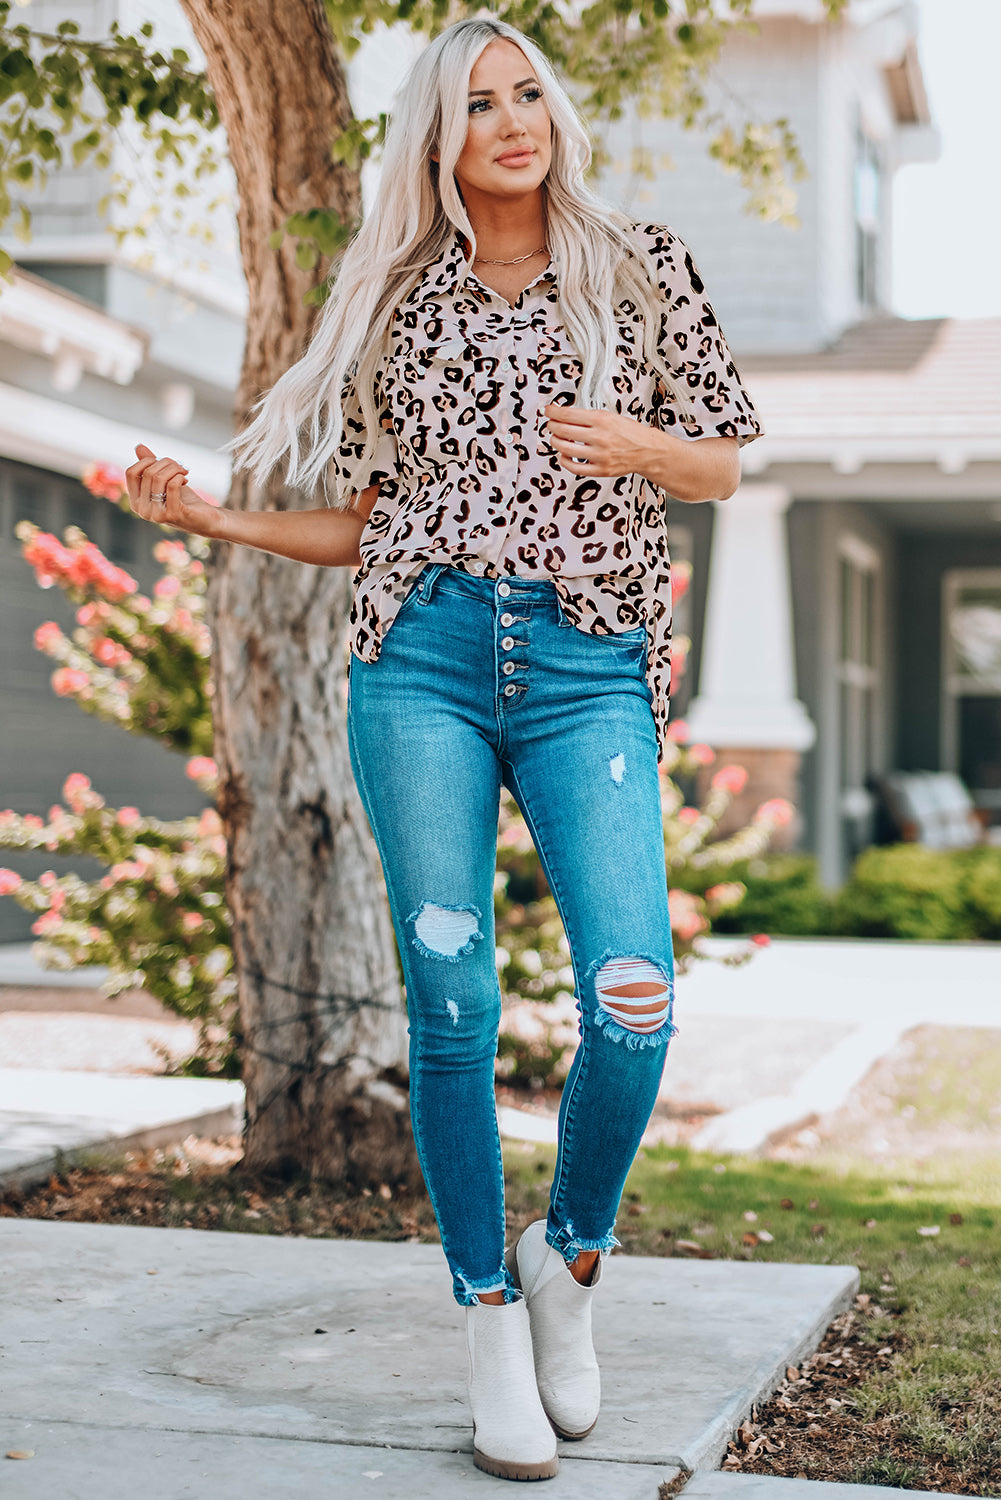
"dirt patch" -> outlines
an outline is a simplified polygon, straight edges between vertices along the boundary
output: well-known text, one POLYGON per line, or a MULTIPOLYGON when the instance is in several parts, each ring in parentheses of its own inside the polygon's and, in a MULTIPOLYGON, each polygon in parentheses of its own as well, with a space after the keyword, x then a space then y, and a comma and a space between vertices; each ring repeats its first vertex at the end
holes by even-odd
MULTIPOLYGON (((908 1431, 906 1413, 894 1412, 873 1418, 860 1411, 853 1394, 864 1382, 890 1375, 895 1357, 906 1349, 904 1337, 886 1328, 887 1310, 862 1294, 854 1307, 834 1321, 817 1351, 790 1370, 771 1399, 739 1427, 722 1466, 725 1471, 974 1495, 995 1495, 1001 1482, 1001 1453, 995 1443, 976 1466, 940 1450, 931 1452, 919 1433, 908 1431), (869 1325, 877 1318, 881 1324, 875 1338, 869 1325)), ((969 1422, 968 1400, 952 1404, 943 1398, 940 1416, 958 1435, 969 1422)))
POLYGON ((76 1166, 52 1175, 46 1183, 22 1189, 12 1186, 0 1189, 0 1216, 160 1227, 210 1229, 267 1234, 415 1242, 439 1240, 431 1206, 425 1196, 398 1191, 384 1185, 376 1192, 349 1193, 330 1185, 273 1178, 241 1171, 242 1147, 238 1136, 204 1140, 191 1136, 179 1147, 130 1153, 111 1170, 98 1166, 76 1166))

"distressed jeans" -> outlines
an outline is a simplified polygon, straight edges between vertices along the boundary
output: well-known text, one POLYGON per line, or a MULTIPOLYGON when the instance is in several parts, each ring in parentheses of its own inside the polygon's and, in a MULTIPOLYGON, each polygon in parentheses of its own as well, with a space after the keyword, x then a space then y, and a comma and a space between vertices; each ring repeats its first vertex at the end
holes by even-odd
POLYGON ((655 1103, 673 1025, 673 963, 653 713, 645 675, 645 628, 605 637, 587 635, 567 621, 552 583, 522 577, 482 578, 443 564, 428 564, 415 580, 373 663, 350 661, 348 724, 353 769, 382 862, 405 979, 410 1037, 411 1113, 417 1148, 459 1304, 475 1303, 479 1293, 502 1290, 506 1302, 519 1297, 504 1263, 504 1182, 493 1085, 501 1001, 496 965, 493 902, 500 786, 507 786, 526 820, 566 931, 574 972, 581 1038, 562 1096, 546 1238, 571 1262, 581 1249, 609 1250, 624 1181, 655 1103))

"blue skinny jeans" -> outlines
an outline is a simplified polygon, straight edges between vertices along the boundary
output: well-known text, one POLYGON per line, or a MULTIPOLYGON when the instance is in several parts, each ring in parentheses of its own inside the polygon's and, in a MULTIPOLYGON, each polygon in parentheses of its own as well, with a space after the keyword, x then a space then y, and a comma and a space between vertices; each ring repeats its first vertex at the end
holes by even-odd
POLYGON ((673 962, 653 713, 645 678, 645 628, 605 637, 588 636, 565 619, 552 583, 522 577, 482 578, 443 564, 428 564, 417 577, 373 664, 352 656, 349 677, 348 730, 353 769, 382 862, 405 979, 410 1037, 411 1114, 418 1153, 460 1305, 499 1289, 507 1302, 519 1297, 504 1263, 504 1181, 494 1093, 494 1070, 501 1002, 496 964, 493 899, 500 786, 508 787, 526 820, 565 928, 573 965, 581 1038, 562 1096, 546 1237, 570 1262, 582 1250, 609 1250, 624 1182, 655 1103, 673 1026, 673 962))

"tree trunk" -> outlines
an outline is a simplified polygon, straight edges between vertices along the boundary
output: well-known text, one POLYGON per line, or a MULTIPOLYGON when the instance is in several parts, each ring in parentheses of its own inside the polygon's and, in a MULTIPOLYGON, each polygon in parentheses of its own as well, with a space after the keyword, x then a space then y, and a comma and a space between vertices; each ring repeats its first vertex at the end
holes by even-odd
MULTIPOLYGON (((402 1079, 405 1028, 393 939, 378 860, 351 775, 344 724, 346 627, 352 585, 349 570, 304 566, 244 547, 213 548, 209 602, 214 641, 214 713, 221 813, 228 842, 227 897, 233 921, 247 1104, 246 1165, 257 1170, 295 1171, 360 1185, 417 1183, 419 1176, 402 1079)), ((289 242, 275 253, 267 239, 294 211, 327 206, 349 221, 359 213, 358 175, 331 161, 330 140, 351 118, 344 74, 320 0, 181 0, 206 59, 238 184, 240 242, 249 295, 246 344, 235 415, 239 427, 257 399, 302 352, 315 311, 302 301, 318 274, 297 269, 289 242)), ((238 475, 228 496, 231 507, 284 509, 318 504, 274 484, 261 493, 238 475)))

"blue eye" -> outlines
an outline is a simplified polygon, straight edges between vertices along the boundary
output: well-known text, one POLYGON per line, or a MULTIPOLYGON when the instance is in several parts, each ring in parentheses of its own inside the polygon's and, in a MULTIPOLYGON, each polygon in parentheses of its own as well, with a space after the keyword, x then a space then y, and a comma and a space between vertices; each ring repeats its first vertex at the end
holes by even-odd
POLYGON ((476 112, 483 112, 477 107, 482 105, 485 109, 488 105, 488 101, 484 99, 477 99, 469 102, 468 111, 470 114, 476 112))
POLYGON ((535 102, 543 97, 542 89, 537 86, 523 92, 522 99, 531 102, 535 102))

